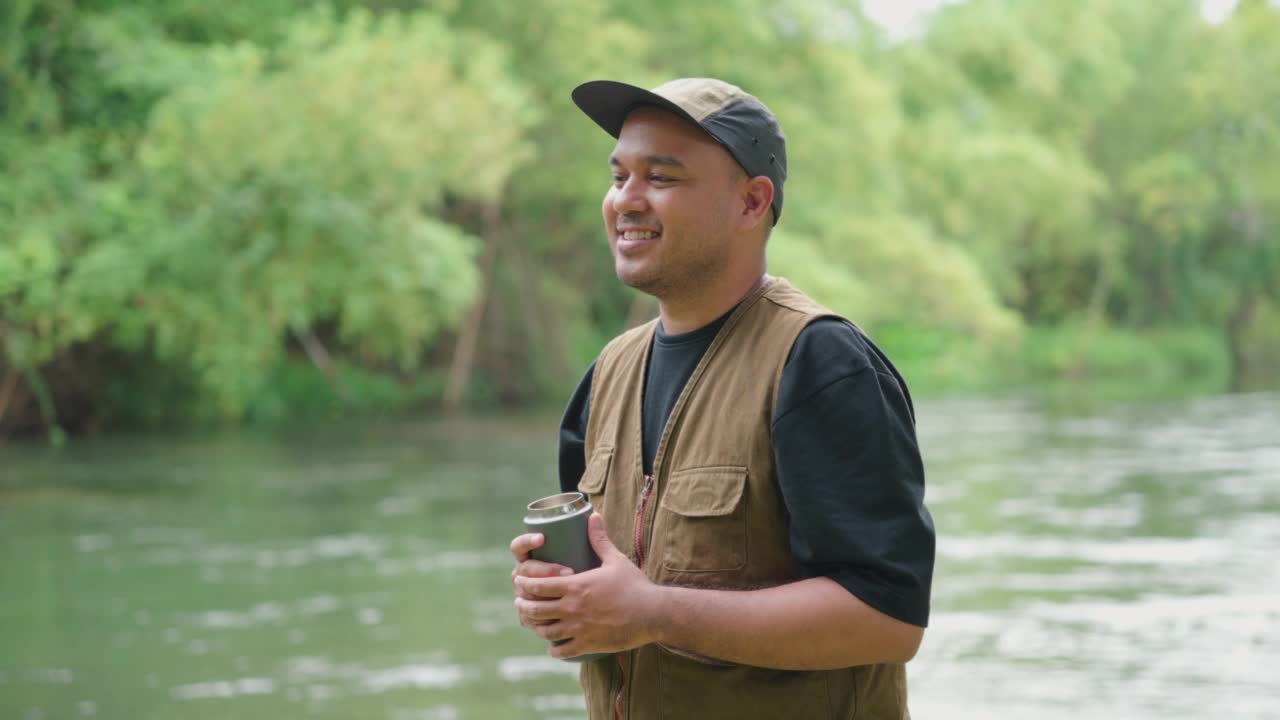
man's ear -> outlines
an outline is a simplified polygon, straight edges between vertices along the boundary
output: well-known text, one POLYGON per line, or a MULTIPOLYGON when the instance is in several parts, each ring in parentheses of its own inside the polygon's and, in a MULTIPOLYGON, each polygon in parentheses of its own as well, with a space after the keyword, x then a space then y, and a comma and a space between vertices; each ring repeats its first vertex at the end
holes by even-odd
POLYGON ((771 205, 774 195, 774 188, 771 180, 765 176, 748 177, 743 181, 742 190, 743 207, 742 214, 743 227, 747 229, 755 228, 761 223, 772 223, 771 205))

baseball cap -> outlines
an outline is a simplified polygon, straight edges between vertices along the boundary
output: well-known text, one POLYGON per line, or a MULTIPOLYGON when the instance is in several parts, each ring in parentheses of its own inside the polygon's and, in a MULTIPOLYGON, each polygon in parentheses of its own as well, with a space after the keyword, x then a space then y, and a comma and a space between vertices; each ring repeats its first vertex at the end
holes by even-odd
POLYGON ((651 90, 612 80, 594 80, 583 83, 572 90, 572 99, 583 112, 613 137, 618 137, 628 113, 640 106, 651 105, 666 110, 695 124, 725 148, 749 176, 766 176, 772 181, 775 193, 772 205, 775 225, 780 217, 783 199, 783 186, 787 175, 785 137, 775 116, 761 101, 734 85, 714 78, 683 78, 668 82, 651 90))

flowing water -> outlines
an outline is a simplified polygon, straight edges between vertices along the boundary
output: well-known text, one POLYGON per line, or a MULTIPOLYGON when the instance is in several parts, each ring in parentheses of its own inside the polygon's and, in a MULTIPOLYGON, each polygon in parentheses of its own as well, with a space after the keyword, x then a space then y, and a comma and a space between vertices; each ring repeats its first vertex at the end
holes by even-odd
MULTIPOLYGON (((511 605, 507 543, 519 526, 522 505, 555 486, 555 417, 347 424, 287 432, 197 434, 80 440, 61 450, 0 445, 0 719, 372 718, 428 720, 583 717, 573 666, 544 656, 542 643, 517 625, 511 605)), ((919 656, 909 666, 912 711, 918 718, 1278 718, 1280 710, 1280 394, 1064 406, 1030 398, 921 402, 919 431, 928 469, 928 500, 940 533, 932 622, 919 656)))

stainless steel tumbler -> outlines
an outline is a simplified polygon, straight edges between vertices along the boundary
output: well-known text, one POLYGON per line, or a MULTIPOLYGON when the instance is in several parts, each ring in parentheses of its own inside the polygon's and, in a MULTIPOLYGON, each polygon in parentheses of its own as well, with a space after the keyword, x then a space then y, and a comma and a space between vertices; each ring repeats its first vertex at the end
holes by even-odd
POLYGON ((590 544, 587 531, 592 505, 581 492, 569 492, 542 498, 529 504, 524 523, 527 532, 542 533, 546 539, 544 545, 534 550, 531 554, 534 559, 566 566, 579 573, 600 566, 600 561, 590 544))
MULTIPOLYGON (((578 573, 599 567, 601 562, 590 543, 588 535, 588 520, 594 508, 581 492, 571 492, 545 497, 528 504, 524 525, 527 532, 544 534, 545 543, 530 553, 533 558, 542 561, 566 566, 578 573)), ((567 659, 573 662, 581 662, 609 656, 606 654, 588 654, 567 659)))

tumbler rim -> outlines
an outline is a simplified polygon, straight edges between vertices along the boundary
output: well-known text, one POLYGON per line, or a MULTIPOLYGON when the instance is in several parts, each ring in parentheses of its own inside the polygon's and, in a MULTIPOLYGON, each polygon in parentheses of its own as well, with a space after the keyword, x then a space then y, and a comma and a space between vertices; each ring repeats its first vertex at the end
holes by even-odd
POLYGON ((576 514, 590 507, 585 495, 580 492, 567 492, 540 498, 528 504, 527 509, 528 513, 526 521, 543 521, 570 515, 576 514))

